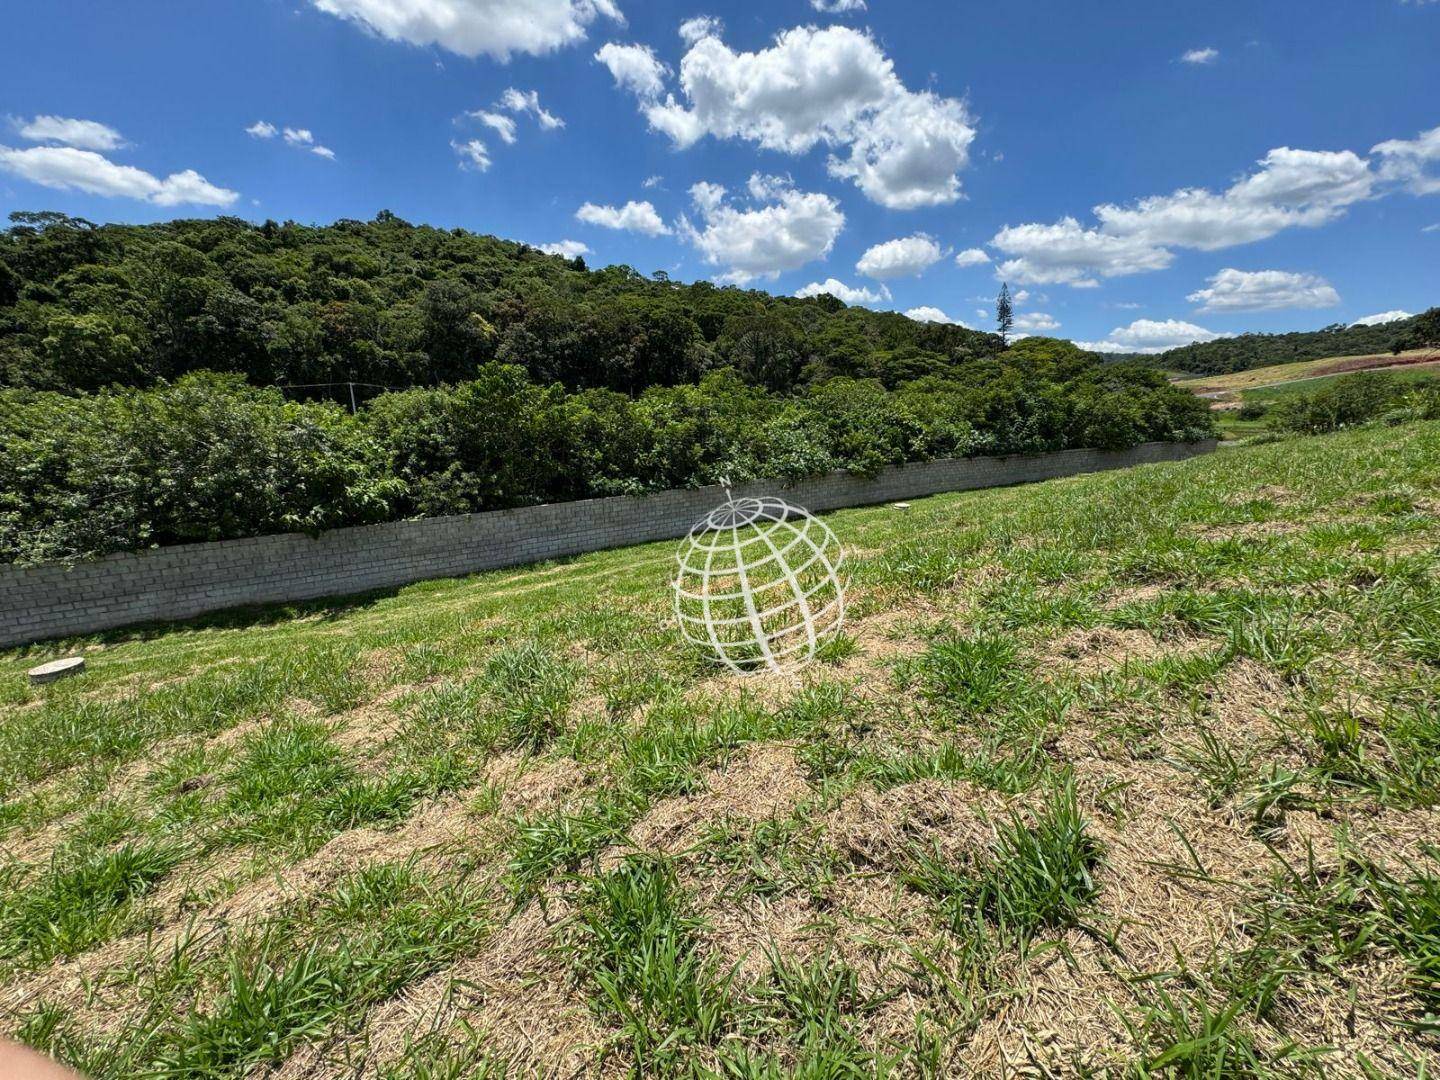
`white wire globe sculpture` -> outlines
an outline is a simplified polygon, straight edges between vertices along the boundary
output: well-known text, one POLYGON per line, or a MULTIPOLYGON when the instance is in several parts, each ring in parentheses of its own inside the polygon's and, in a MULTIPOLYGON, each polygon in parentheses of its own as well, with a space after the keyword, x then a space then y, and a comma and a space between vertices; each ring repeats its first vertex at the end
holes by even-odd
POLYGON ((832 530, 805 510, 777 498, 729 498, 694 525, 677 550, 678 573, 673 583, 675 616, 686 639, 710 651, 719 662, 738 674, 795 671, 812 661, 823 646, 841 633, 844 617, 844 590, 839 572, 845 553, 832 530))

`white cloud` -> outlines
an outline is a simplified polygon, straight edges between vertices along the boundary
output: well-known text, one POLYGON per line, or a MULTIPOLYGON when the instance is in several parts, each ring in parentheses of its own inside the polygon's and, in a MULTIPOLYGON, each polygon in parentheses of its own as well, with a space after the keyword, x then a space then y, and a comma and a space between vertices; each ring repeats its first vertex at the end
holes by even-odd
POLYGON ((1440 193, 1440 171, 1428 172, 1426 167, 1440 162, 1440 126, 1420 134, 1413 140, 1388 140, 1373 147, 1371 153, 1381 156, 1379 173, 1382 179, 1402 183, 1415 195, 1426 195, 1440 193))
POLYGON ((957 319, 953 319, 942 310, 933 306, 919 306, 903 312, 905 316, 915 321, 940 323, 958 325, 970 329, 968 325, 957 319))
POLYGON ((1129 326, 1114 328, 1105 341, 1091 342, 1076 341, 1076 346, 1090 351, 1106 353, 1138 353, 1153 354, 1196 342, 1206 342, 1233 335, 1217 333, 1192 323, 1173 319, 1161 321, 1142 319, 1132 322, 1129 326))
POLYGON ((117 149, 124 145, 124 139, 117 130, 97 121, 68 118, 51 115, 38 115, 29 121, 16 121, 16 130, 21 137, 30 141, 65 145, 85 150, 102 151, 117 149))
POLYGON ((1011 257, 997 265, 996 278, 1031 284, 1066 284, 1081 288, 1097 286, 1096 276, 1112 276, 1164 269, 1174 260, 1171 253, 1138 237, 1113 236, 1094 229, 1085 229, 1073 217, 1067 217, 1052 225, 1030 224, 1003 228, 992 240, 992 245, 1011 257))
POLYGON ((511 86, 502 93, 499 103, 501 107, 517 114, 532 113, 543 129, 552 130, 564 127, 564 121, 546 110, 540 105, 537 91, 521 91, 511 86))
POLYGON ((873 246, 864 252, 856 265, 856 270, 863 275, 879 280, 901 277, 917 276, 944 257, 941 249, 933 239, 923 234, 917 234, 909 237, 895 239, 873 246))
POLYGON ((1138 237, 1151 244, 1213 250, 1264 239, 1290 227, 1314 227, 1336 219, 1353 203, 1369 198, 1375 180, 1367 162, 1349 150, 1336 152, 1296 150, 1287 147, 1273 149, 1259 163, 1260 168, 1218 195, 1203 189, 1185 189, 1169 195, 1143 199, 1129 208, 1106 204, 1094 209, 1104 232, 1112 235, 1138 237))
POLYGON ((877 304, 890 299, 889 291, 882 286, 879 292, 863 287, 852 287, 832 277, 823 282, 811 282, 795 292, 796 297, 805 298, 828 294, 850 305, 865 304, 877 304))
POLYGON ((818 12, 829 14, 847 14, 867 10, 866 0, 810 0, 811 7, 818 12))
POLYGON ((1220 55, 1218 49, 1211 47, 1190 49, 1180 57, 1181 62, 1193 65, 1208 65, 1214 63, 1220 55))
POLYGON ((552 255, 560 255, 571 259, 591 253, 591 249, 583 242, 567 239, 556 242, 539 245, 539 250, 552 255))
POLYGON ((971 267, 988 264, 990 260, 989 256, 982 248, 969 248, 958 253, 955 257, 955 264, 960 267, 971 267))
POLYGON ((628 90, 644 101, 653 101, 663 92, 668 68, 658 60, 651 48, 646 45, 621 45, 614 43, 607 43, 596 52, 594 59, 605 65, 610 72, 617 86, 628 90))
POLYGON ((646 178, 642 183, 642 187, 646 189, 652 189, 660 186, 663 182, 663 177, 659 175, 653 175, 646 178))
POLYGON ((747 185, 750 197, 757 205, 751 209, 740 209, 728 201, 725 187, 701 181, 691 188, 691 196, 702 225, 698 229, 682 216, 681 231, 711 265, 725 267, 724 280, 743 284, 758 278, 774 279, 782 271, 791 270, 828 255, 846 220, 833 196, 796 191, 785 179, 754 174, 747 185))
POLYGON ((229 206, 238 199, 240 193, 212 184, 194 169, 187 169, 169 175, 159 183, 159 188, 149 197, 149 201, 161 206, 196 205, 229 206))
POLYGON ((310 0, 318 10, 354 21, 386 39, 422 46, 435 45, 454 53, 472 58, 485 54, 503 61, 513 53, 543 54, 584 39, 589 25, 601 15, 623 23, 623 16, 612 0, 310 0))
POLYGON ((516 140, 516 125, 512 117, 479 109, 468 114, 482 124, 493 129, 501 140, 507 144, 514 144, 516 140))
POLYGON ((682 40, 689 45, 707 36, 719 36, 723 31, 723 24, 721 20, 712 16, 701 15, 690 18, 681 23, 678 33, 682 40))
POLYGON ((1249 272, 1226 267, 1210 278, 1208 287, 1189 294, 1187 300, 1200 306, 1202 312, 1242 312, 1293 309, 1311 309, 1331 307, 1339 304, 1340 298, 1335 289, 1319 275, 1270 270, 1249 272))
POLYGON ((649 201, 635 201, 631 200, 622 207, 584 203, 575 214, 576 220, 610 229, 632 231, 651 236, 667 235, 671 232, 649 201))
POLYGON ((0 169, 33 183, 59 190, 76 190, 97 196, 134 198, 162 206, 172 206, 184 204, 229 206, 238 199, 239 193, 212 184, 197 172, 189 169, 171 174, 163 179, 136 167, 118 164, 98 153, 66 146, 44 146, 17 150, 0 144, 0 169))
POLYGON ((1440 222, 1422 227, 1421 232, 1427 234, 1429 233, 1440 232, 1440 222))
POLYGON ((1218 194, 1202 188, 1181 189, 1169 195, 1148 197, 1128 206, 1105 204, 1094 208, 1099 227, 1086 228, 1069 216, 1052 225, 1030 224, 1003 228, 990 243, 1011 257, 999 265, 996 276, 1021 283, 1095 286, 1097 279, 1163 269, 1173 262, 1173 248, 1216 250, 1267 238, 1292 227, 1316 227, 1342 216, 1351 204, 1372 197, 1376 176, 1366 161, 1350 151, 1308 151, 1281 147, 1270 151, 1258 164, 1258 168, 1218 194))
POLYGON ((707 135, 753 142, 764 148, 798 156, 821 144, 833 150, 827 165, 832 175, 853 181, 871 200, 891 208, 907 209, 953 202, 961 196, 958 172, 967 165, 975 130, 973 121, 962 101, 907 89, 894 72, 893 64, 868 34, 845 26, 792 28, 779 34, 770 48, 737 54, 710 28, 693 40, 679 67, 680 100, 673 93, 660 100, 667 71, 645 46, 608 46, 597 54, 619 82, 635 91, 649 124, 684 149, 707 135))
POLYGON ((1350 325, 1357 326, 1371 326, 1382 325, 1392 322, 1412 318, 1413 313, 1397 309, 1385 312, 1369 315, 1356 320, 1350 325))
POLYGON ((1014 327, 1019 330, 1033 332, 1049 332, 1059 329, 1061 325, 1054 317, 1046 313, 1035 312, 1018 315, 1014 317, 1014 327))
POLYGON ((459 166, 463 169, 486 172, 492 164, 488 149, 482 140, 476 139, 471 139, 464 142, 451 141, 452 148, 461 159, 459 166))
POLYGON ((284 142, 290 146, 305 150, 328 160, 334 160, 336 156, 332 149, 316 143, 312 131, 302 128, 284 127, 283 131, 267 121, 259 120, 245 129, 246 133, 255 138, 267 140, 275 138, 278 134, 282 134, 284 142))

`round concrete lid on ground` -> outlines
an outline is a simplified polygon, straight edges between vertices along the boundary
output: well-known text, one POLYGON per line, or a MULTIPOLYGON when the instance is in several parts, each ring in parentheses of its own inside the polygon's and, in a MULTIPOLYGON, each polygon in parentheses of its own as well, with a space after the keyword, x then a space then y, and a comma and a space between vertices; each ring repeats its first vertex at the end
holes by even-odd
POLYGON ((43 684, 83 672, 85 668, 85 661, 83 657, 71 657, 48 662, 28 670, 29 681, 33 685, 43 684))

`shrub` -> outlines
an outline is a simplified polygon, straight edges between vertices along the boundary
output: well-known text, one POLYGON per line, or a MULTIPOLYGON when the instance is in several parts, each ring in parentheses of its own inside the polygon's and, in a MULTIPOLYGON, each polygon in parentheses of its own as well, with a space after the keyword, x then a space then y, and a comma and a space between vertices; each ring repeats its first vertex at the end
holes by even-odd
POLYGON ((482 363, 473 379, 448 386, 383 393, 353 417, 334 404, 286 401, 278 390, 249 387, 240 376, 196 372, 151 388, 68 395, 45 391, 0 390, 0 558, 23 562, 79 558, 151 546, 361 524, 403 517, 467 513, 546 502, 771 477, 790 480, 842 467, 869 476, 890 465, 944 455, 1036 452, 1078 446, 1121 448, 1146 440, 1197 438, 1213 430, 1204 403, 1145 369, 1120 364, 1102 369, 1077 351, 1031 347, 1012 362, 978 359, 963 367, 963 377, 931 375, 888 391, 882 381, 833 375, 791 395, 766 391, 727 367, 706 373, 698 383, 651 387, 635 398, 600 388, 568 394, 560 383, 537 384, 517 365, 482 363))
POLYGON ((1364 423, 1377 418, 1402 397, 1404 385, 1392 375, 1384 372, 1358 372, 1343 377, 1311 394, 1284 400, 1273 409, 1272 426, 1279 430, 1305 434, 1318 434, 1364 423))
POLYGON ((0 391, 0 555, 13 562, 74 558, 151 546, 292 531, 316 532, 341 525, 381 521, 390 517, 402 484, 385 474, 375 444, 361 423, 333 405, 286 402, 278 391, 249 387, 238 377, 199 373, 150 391, 129 390, 74 397, 45 392, 0 391))

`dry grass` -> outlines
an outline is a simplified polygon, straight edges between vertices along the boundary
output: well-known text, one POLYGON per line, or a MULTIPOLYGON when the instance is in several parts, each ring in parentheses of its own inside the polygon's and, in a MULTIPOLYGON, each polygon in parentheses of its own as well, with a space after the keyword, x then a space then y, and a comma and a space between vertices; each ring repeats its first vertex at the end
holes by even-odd
POLYGON ((665 620, 666 548, 606 553, 551 567, 420 586, 337 615, 92 642, 85 681, 30 692, 11 661, 0 709, 5 901, 0 902, 0 1027, 101 1076, 444 1077, 500 1075, 1107 1075, 1405 1075, 1439 1067, 1426 919, 1440 819, 1437 646, 1440 432, 1432 425, 1236 451, 1223 457, 1006 491, 972 493, 837 515, 834 525, 856 554, 845 648, 798 676, 723 677, 682 648, 665 620))

